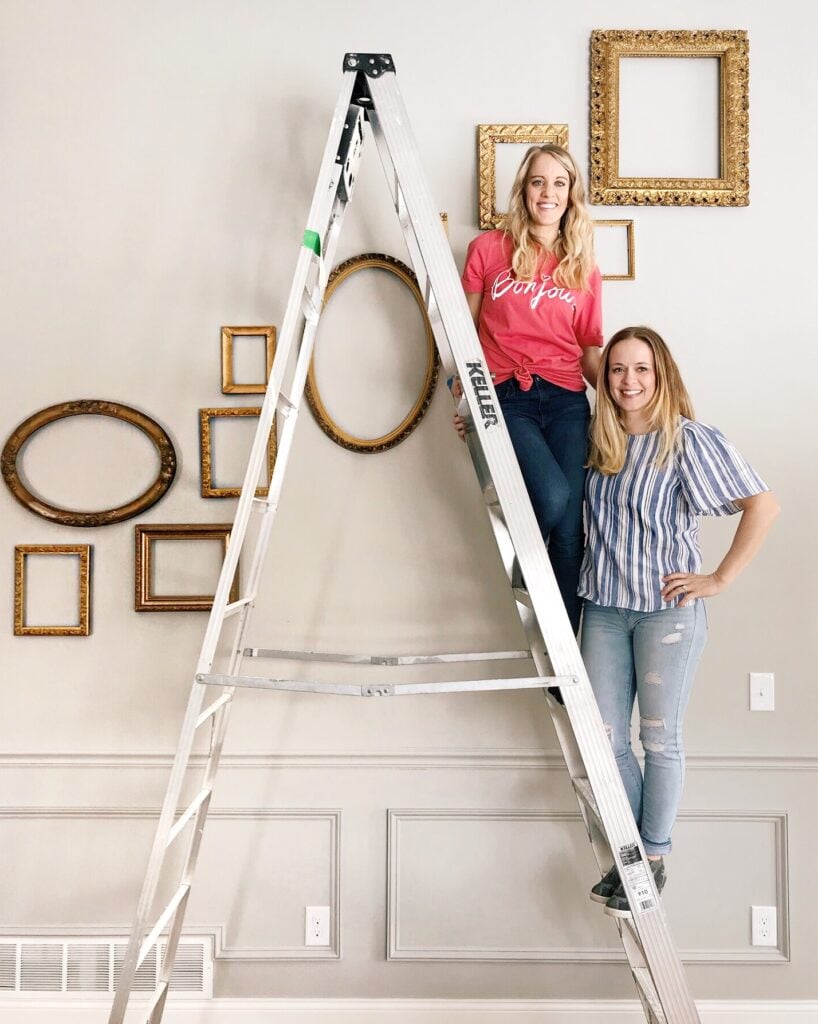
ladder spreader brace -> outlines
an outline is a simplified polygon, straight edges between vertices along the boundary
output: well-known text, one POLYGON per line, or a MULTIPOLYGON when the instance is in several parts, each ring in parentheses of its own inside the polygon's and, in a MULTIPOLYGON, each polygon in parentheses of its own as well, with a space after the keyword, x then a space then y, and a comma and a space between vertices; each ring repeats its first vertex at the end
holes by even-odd
POLYGON ((330 128, 231 535, 194 676, 179 741, 108 1024, 123 1024, 139 963, 162 934, 168 933, 159 982, 142 1019, 146 1024, 161 1024, 177 949, 235 693, 241 687, 368 697, 442 692, 542 688, 594 853, 602 871, 615 862, 634 916, 615 920, 648 1024, 699 1024, 699 1017, 678 958, 610 746, 519 469, 436 206, 431 201, 390 54, 347 53, 344 59, 342 85, 330 128), (528 651, 388 656, 284 651, 243 647, 287 467, 328 278, 345 212, 353 193, 361 152, 370 133, 375 139, 446 376, 458 374, 464 386, 458 409, 466 423, 466 443, 481 487, 489 519, 529 646, 528 651), (525 676, 424 683, 329 683, 244 674, 243 658, 267 658, 382 666, 531 659, 535 671, 525 676), (184 833, 188 838, 182 873, 168 904, 154 921, 150 917, 169 848, 184 833), (188 807, 178 808, 198 728, 210 725, 210 746, 202 785, 188 807), (262 512, 243 595, 231 603, 229 596, 252 514, 262 512), (266 459, 267 439, 277 413, 280 421, 277 459, 265 498, 254 497, 266 459), (226 620, 237 619, 224 671, 213 671, 226 620), (224 691, 203 708, 209 685, 224 691))

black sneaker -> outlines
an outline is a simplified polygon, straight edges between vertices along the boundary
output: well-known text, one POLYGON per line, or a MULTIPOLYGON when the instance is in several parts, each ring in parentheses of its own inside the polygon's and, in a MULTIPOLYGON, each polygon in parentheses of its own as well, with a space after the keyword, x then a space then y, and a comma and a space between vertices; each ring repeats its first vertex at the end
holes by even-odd
MULTIPOLYGON (((606 902, 604 912, 611 917, 628 918, 632 916, 627 897, 624 891, 624 887, 620 884, 615 892, 606 902)), ((648 861, 653 875, 653 879, 658 893, 661 893, 666 883, 666 873, 663 858, 648 861)))
POLYGON ((615 864, 590 891, 590 900, 604 904, 611 898, 620 886, 620 880, 617 868, 615 864))

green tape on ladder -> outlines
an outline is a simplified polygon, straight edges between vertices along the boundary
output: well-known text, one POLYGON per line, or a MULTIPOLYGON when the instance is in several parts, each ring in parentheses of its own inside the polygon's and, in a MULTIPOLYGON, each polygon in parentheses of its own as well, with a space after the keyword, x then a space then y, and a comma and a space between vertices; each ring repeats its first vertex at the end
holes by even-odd
POLYGON ((303 245, 315 253, 316 256, 321 257, 321 239, 317 232, 308 229, 304 231, 303 241, 303 245))

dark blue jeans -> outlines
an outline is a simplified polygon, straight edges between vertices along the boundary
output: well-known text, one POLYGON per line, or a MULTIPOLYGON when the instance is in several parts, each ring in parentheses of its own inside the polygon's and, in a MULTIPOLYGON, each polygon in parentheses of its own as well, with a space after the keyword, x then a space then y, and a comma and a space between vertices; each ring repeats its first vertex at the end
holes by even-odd
POLYGON ((536 376, 530 391, 522 391, 515 377, 496 386, 496 392, 521 470, 571 624, 576 634, 579 627, 582 602, 577 593, 579 574, 584 551, 583 503, 590 411, 585 392, 572 392, 536 376))

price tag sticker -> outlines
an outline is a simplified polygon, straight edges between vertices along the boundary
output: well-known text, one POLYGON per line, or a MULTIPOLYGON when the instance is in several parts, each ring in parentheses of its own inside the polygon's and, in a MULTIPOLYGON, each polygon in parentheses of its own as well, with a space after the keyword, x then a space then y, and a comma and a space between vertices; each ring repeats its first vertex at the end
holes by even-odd
POLYGON ((643 860, 636 844, 627 844, 620 849, 623 872, 632 896, 628 899, 632 911, 640 915, 655 909, 656 905, 650 881, 649 868, 643 860))

